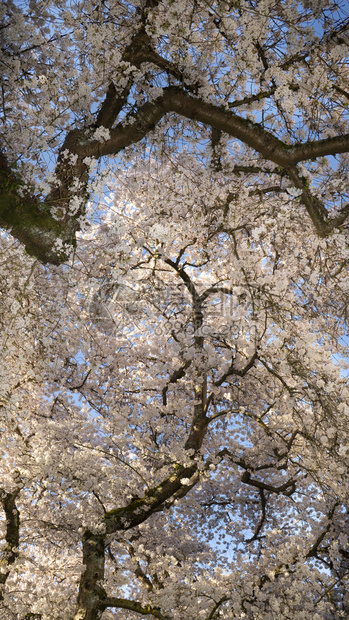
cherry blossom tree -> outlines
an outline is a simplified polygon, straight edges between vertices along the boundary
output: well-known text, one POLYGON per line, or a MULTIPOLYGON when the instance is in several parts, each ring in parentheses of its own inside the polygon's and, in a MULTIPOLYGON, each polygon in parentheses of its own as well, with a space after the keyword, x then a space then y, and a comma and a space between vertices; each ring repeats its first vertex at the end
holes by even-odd
POLYGON ((348 617, 349 394, 347 381, 348 247, 348 21, 344 4, 326 1, 175 2, 150 0, 130 2, 4 2, 2 5, 2 118, 0 219, 4 232, 0 240, 1 385, 0 390, 2 472, 0 482, 1 524, 0 620, 109 620, 158 619, 335 620, 348 617))

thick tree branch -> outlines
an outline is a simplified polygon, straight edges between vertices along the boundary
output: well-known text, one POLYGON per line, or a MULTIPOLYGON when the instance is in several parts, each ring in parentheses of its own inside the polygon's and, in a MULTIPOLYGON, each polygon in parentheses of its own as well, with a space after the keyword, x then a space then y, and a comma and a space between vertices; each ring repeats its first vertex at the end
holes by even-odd
MULTIPOLYGON (((73 620, 98 620, 106 607, 113 606, 122 606, 113 604, 109 601, 119 601, 124 599, 108 599, 104 590, 101 585, 104 579, 105 541, 106 537, 118 531, 125 531, 142 523, 156 512, 170 506, 175 499, 185 496, 198 481, 197 462, 188 467, 178 465, 174 473, 156 487, 149 490, 143 498, 136 499, 127 506, 109 511, 104 516, 105 534, 94 534, 86 529, 83 539, 83 562, 85 569, 81 577, 78 597, 77 610, 73 620)), ((151 611, 146 612, 152 614, 156 609, 151 611)))
POLYGON ((349 135, 345 135, 304 144, 287 145, 261 126, 220 107, 201 100, 192 96, 175 86, 164 89, 162 96, 152 103, 147 102, 139 108, 130 125, 120 124, 110 131, 110 139, 102 143, 92 140, 82 140, 72 145, 72 152, 78 155, 80 161, 85 157, 99 157, 107 155, 115 155, 127 146, 140 140, 152 130, 166 113, 175 112, 184 117, 209 125, 217 131, 222 131, 241 141, 258 152, 266 159, 276 164, 284 169, 296 187, 302 189, 302 199, 316 228, 320 234, 327 234, 333 226, 327 217, 327 211, 320 201, 310 193, 306 186, 305 182, 298 174, 295 164, 306 160, 337 153, 349 152, 349 135))
POLYGON ((349 133, 341 136, 310 142, 304 144, 298 143, 292 146, 283 142, 261 126, 220 107, 195 98, 175 87, 171 87, 167 90, 170 94, 170 102, 166 103, 169 95, 165 95, 166 105, 170 105, 172 110, 188 118, 201 122, 224 132, 240 140, 253 149, 257 151, 265 158, 286 169, 299 162, 320 157, 342 153, 349 152, 349 133))
POLYGON ((64 243, 70 247, 75 246, 75 234, 79 227, 76 219, 71 217, 58 221, 52 217, 49 205, 45 204, 25 185, 16 171, 11 168, 5 155, 0 152, 0 226, 11 231, 12 235, 24 244, 29 254, 34 256, 45 263, 58 264, 65 261, 68 256, 64 250, 64 243))
MULTIPOLYGON (((293 159, 289 157, 287 152, 291 147, 285 144, 259 125, 243 118, 228 110, 201 100, 188 94, 178 87, 171 86, 163 90, 163 95, 152 103, 145 103, 138 111, 131 126, 119 125, 110 132, 111 138, 102 144, 95 141, 87 142, 75 147, 74 154, 93 157, 116 154, 122 149, 145 136, 160 120, 167 112, 175 112, 182 116, 204 124, 226 133, 240 140, 261 154, 266 159, 272 161, 279 166, 286 167, 293 163, 293 159)), ((346 149, 349 150, 349 138, 346 149)))
POLYGON ((137 499, 127 506, 108 511, 104 517, 107 534, 113 533, 117 531, 125 531, 142 523, 146 520, 154 513, 171 505, 175 496, 177 497, 186 495, 197 482, 198 479, 197 466, 196 462, 191 465, 186 467, 180 465, 176 466, 175 472, 157 486, 149 490, 143 498, 137 499), (190 484, 186 484, 182 483, 182 479, 190 479, 190 484))
POLYGON ((323 156, 349 152, 349 134, 303 144, 287 145, 261 126, 218 106, 202 100, 189 94, 179 87, 171 86, 164 89, 162 96, 151 103, 146 101, 135 114, 111 129, 115 117, 121 108, 124 95, 117 99, 114 88, 111 84, 97 119, 97 124, 105 123, 110 132, 110 138, 102 142, 93 138, 92 128, 71 131, 67 136, 59 155, 56 170, 58 183, 42 206, 37 201, 33 208, 32 199, 19 201, 21 194, 16 190, 7 191, 8 181, 12 188, 13 174, 4 159, 1 185, 0 220, 18 238, 24 242, 29 252, 44 261, 58 263, 65 259, 62 251, 54 250, 52 240, 59 239, 64 243, 73 243, 75 233, 79 227, 78 217, 83 213, 87 197, 88 169, 84 159, 90 157, 98 159, 104 156, 115 155, 128 146, 141 140, 152 130, 166 114, 172 112, 209 126, 219 132, 224 132, 242 142, 259 153, 265 159, 284 169, 294 184, 302 190, 302 199, 317 230, 322 235, 328 234, 338 222, 343 223, 348 211, 338 216, 335 224, 328 220, 326 209, 317 198, 313 197, 298 174, 295 165, 299 162, 323 156), (31 226, 21 225, 21 218, 34 220, 31 226), (77 205, 71 212, 71 201, 73 197, 77 205), (58 220, 51 217, 52 207, 58 220))
POLYGON ((285 147, 289 149, 289 161, 291 165, 304 161, 311 160, 330 155, 334 155, 349 152, 349 134, 344 134, 342 135, 323 139, 305 143, 298 143, 291 147, 285 147))
POLYGON ((113 597, 109 597, 104 600, 100 602, 100 609, 112 608, 125 609, 129 610, 142 615, 151 615, 159 620, 171 620, 171 618, 167 615, 162 614, 159 609, 150 605, 142 605, 141 603, 120 598, 113 597))
POLYGON ((186 81, 184 72, 175 65, 158 54, 156 52, 152 47, 150 38, 144 28, 134 37, 129 47, 123 55, 123 59, 130 62, 134 66, 139 67, 145 62, 153 64, 173 77, 190 92, 197 94, 200 85, 197 83, 192 84, 186 81))
POLYGON ((329 222, 326 209, 322 202, 310 192, 307 181, 305 178, 300 175, 296 167, 292 166, 287 170, 289 178, 293 181, 295 187, 301 190, 301 200, 305 206, 315 228, 320 236, 324 236, 330 232, 333 226, 333 223, 329 222))
POLYGON ((131 81, 119 96, 113 83, 110 84, 108 89, 106 95, 96 119, 96 127, 101 127, 110 128, 114 123, 116 119, 122 108, 126 102, 129 92, 131 84, 131 81))
POLYGON ((284 495, 289 496, 295 492, 296 486, 296 481, 292 479, 277 487, 268 484, 255 479, 251 479, 251 473, 246 470, 242 476, 241 481, 245 484, 256 487, 261 490, 266 490, 278 494, 280 493, 284 495))

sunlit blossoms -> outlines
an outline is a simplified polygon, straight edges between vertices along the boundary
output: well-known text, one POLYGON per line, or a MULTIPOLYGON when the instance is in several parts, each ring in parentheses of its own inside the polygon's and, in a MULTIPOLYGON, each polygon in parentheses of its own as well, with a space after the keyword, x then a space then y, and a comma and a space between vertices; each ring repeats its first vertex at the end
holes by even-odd
POLYGON ((348 618, 349 535, 348 240, 348 17, 345 4, 327 2, 176 2, 156 0, 104 2, 7 2, 3 4, 0 181, 0 325, 1 356, 0 375, 1 516, 0 620, 144 620, 336 620, 348 618))

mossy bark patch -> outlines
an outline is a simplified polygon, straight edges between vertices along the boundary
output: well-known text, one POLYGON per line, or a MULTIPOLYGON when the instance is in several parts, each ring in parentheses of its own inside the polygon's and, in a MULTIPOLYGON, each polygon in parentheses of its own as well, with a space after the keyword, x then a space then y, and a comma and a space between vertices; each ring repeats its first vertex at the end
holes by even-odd
POLYGON ((75 233, 79 227, 76 219, 70 217, 63 220, 55 220, 50 213, 50 206, 40 202, 39 198, 25 186, 17 172, 10 168, 4 155, 0 153, 0 226, 10 231, 12 235, 24 244, 28 254, 37 258, 44 263, 59 264, 67 260, 67 253, 62 246, 75 246, 75 233))

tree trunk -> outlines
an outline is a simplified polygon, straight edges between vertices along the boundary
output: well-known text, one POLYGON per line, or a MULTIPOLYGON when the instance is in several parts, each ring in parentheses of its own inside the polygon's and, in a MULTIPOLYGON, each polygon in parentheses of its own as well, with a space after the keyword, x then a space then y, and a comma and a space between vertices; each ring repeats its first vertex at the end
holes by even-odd
POLYGON ((80 584, 77 607, 73 620, 98 620, 101 618, 103 611, 100 604, 102 600, 106 598, 106 594, 103 588, 99 584, 104 580, 104 565, 105 559, 104 554, 105 550, 104 543, 104 536, 93 534, 87 530, 84 535, 83 546, 83 562, 86 568, 81 577, 80 584))

